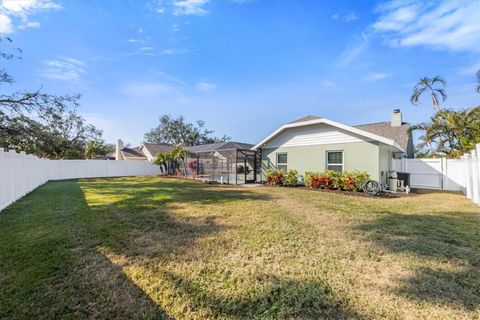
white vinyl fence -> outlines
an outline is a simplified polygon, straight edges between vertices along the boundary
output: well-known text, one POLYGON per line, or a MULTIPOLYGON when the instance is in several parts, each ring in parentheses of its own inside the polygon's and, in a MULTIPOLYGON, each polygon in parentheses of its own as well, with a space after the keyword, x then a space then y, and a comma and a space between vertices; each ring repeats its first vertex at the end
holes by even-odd
POLYGON ((13 150, 7 152, 0 148, 0 211, 23 196, 50 180, 58 180, 82 178, 107 177, 132 176, 155 175, 159 175, 160 171, 159 167, 147 161, 125 160, 126 161, 104 160, 58 160, 40 159, 32 155, 28 155, 23 152, 18 153, 13 150))
POLYGON ((410 188, 461 191, 476 204, 480 204, 480 144, 478 144, 474 150, 458 159, 434 158, 436 159, 392 159, 392 170, 410 173, 410 188))

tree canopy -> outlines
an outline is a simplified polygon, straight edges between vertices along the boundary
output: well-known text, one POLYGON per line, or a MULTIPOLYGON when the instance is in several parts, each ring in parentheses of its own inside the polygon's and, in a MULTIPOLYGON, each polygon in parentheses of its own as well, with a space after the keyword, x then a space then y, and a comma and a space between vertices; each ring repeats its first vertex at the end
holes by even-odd
POLYGON ((205 122, 200 120, 195 123, 188 123, 182 115, 174 119, 169 115, 162 115, 159 120, 159 125, 145 134, 144 138, 146 142, 153 143, 162 143, 176 145, 189 146, 213 143, 220 142, 229 141, 231 137, 225 136, 219 137, 211 136, 215 131, 209 130, 205 127, 205 122))
POLYGON ((413 130, 421 131, 421 135, 419 138, 420 142, 417 146, 418 150, 418 156, 429 156, 443 154, 455 158, 474 149, 476 143, 480 143, 480 106, 472 108, 457 111, 450 109, 440 110, 432 116, 429 122, 423 123, 413 126, 413 130))
MULTIPOLYGON (((0 94, 0 146, 49 158, 84 158, 86 144, 93 140, 100 144, 105 144, 101 138, 102 132, 94 126, 90 124, 81 116, 76 111, 79 106, 79 95, 69 95, 61 96, 44 93, 40 90, 7 93, 5 89, 7 85, 12 84, 15 79, 4 69, 0 69, 0 85, 2 90, 0 94)), ((8 48, 0 50, 0 58, 7 59, 20 59, 19 54, 22 50, 11 48, 11 52, 7 52, 8 48)), ((0 43, 12 43, 11 38, 0 38, 0 43)))

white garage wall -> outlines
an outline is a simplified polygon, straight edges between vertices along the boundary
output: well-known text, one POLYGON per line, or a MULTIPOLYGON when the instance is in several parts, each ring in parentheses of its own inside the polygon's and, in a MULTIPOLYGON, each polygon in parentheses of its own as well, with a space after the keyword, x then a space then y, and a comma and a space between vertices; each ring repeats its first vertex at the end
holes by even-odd
POLYGON ((106 177, 160 175, 160 168, 147 161, 143 161, 127 160, 123 161, 107 160, 56 160, 40 159, 34 156, 23 153, 18 153, 13 150, 7 152, 0 148, 0 211, 9 205, 41 185, 50 180, 59 180, 83 178, 106 177))

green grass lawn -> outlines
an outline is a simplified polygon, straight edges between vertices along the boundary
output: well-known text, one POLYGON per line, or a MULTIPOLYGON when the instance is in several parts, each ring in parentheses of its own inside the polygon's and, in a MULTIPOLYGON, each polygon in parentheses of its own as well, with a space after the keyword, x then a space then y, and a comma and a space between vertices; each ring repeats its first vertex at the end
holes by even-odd
POLYGON ((444 193, 426 194, 394 199, 359 197, 301 189, 217 186, 156 177, 134 177, 51 182, 31 193, 0 214, 0 319, 42 319, 63 318, 132 319, 283 318, 314 319, 322 318, 433 319, 480 319, 480 210, 461 195, 444 193))

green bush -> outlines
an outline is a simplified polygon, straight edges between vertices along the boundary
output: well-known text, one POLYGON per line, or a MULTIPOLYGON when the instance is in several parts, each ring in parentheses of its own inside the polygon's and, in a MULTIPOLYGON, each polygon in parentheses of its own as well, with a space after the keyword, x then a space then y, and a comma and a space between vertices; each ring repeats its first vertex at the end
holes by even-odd
POLYGON ((298 171, 293 169, 289 169, 287 174, 288 175, 284 176, 282 182, 284 186, 290 187, 298 185, 299 178, 298 173, 298 171))

